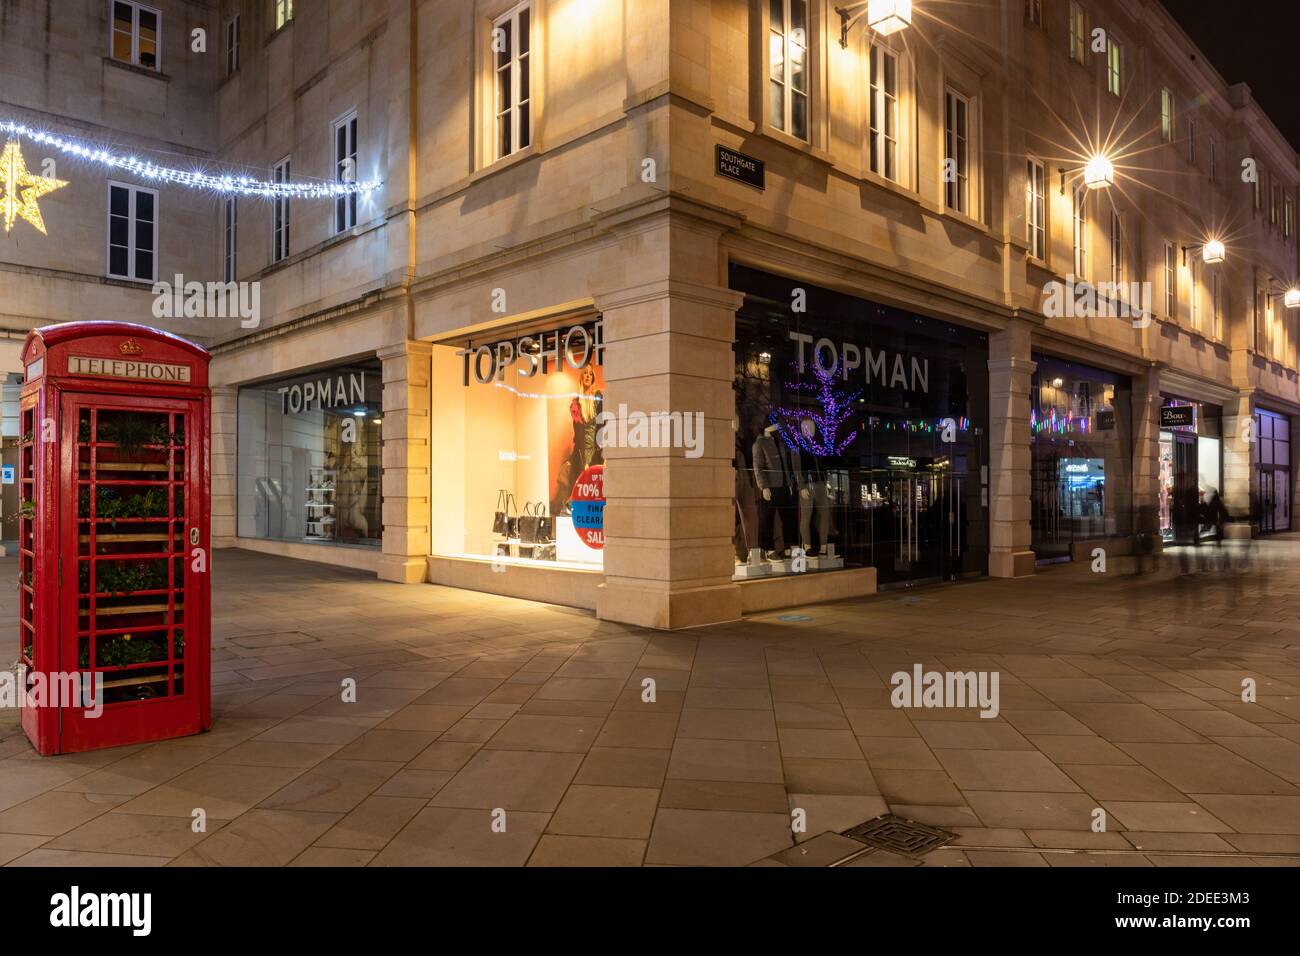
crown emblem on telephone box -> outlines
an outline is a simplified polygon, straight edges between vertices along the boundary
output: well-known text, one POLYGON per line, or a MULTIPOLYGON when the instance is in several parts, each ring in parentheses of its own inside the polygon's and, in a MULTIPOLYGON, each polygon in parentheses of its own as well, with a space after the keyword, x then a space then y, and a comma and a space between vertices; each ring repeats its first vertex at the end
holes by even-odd
POLYGON ((125 355, 142 355, 145 349, 135 341, 134 338, 129 338, 120 344, 120 352, 125 355))

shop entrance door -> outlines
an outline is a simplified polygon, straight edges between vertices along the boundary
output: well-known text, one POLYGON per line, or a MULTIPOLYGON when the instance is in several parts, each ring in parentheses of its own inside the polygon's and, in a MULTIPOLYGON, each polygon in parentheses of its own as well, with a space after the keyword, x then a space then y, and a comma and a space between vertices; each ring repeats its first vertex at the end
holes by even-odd
POLYGON ((1290 530, 1290 490, 1289 471, 1285 469, 1275 469, 1273 473, 1273 496, 1274 500, 1273 515, 1273 529, 1278 532, 1290 530))
POLYGON ((1260 533, 1267 534, 1290 530, 1290 490, 1289 471, 1284 469, 1261 470, 1259 477, 1259 511, 1260 533))
POLYGON ((1191 544, 1200 534, 1200 492, 1196 469, 1196 435, 1174 432, 1174 478, 1173 491, 1170 495, 1170 511, 1173 516, 1173 540, 1182 544, 1191 544))
POLYGON ((889 488, 889 508, 892 518, 890 524, 881 528, 885 540, 877 540, 876 546, 888 559, 877 563, 881 583, 933 581, 959 577, 965 569, 964 554, 970 550, 968 503, 965 498, 967 477, 943 472, 901 471, 894 469, 884 484, 889 488))

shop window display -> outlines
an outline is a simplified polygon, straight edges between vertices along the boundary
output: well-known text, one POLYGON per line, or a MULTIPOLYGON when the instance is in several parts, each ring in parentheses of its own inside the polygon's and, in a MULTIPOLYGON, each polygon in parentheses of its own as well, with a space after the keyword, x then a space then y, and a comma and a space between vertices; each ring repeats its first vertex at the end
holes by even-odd
POLYGON ((1032 526, 1034 550, 1040 560, 1069 557, 1074 542, 1130 534, 1133 526, 1132 489, 1131 384, 1126 376, 1035 353, 1036 370, 1031 385, 1030 433, 1032 466, 1032 526))
POLYGON ((1252 451, 1256 468, 1256 509, 1261 533, 1266 534, 1290 530, 1291 487, 1290 418, 1261 408, 1256 411, 1256 441, 1252 451))
POLYGON ((382 540, 381 514, 382 370, 377 360, 322 370, 240 389, 238 442, 239 534, 244 537, 335 545, 379 547, 382 540))
POLYGON ((1222 414, 1221 407, 1166 394, 1161 398, 1159 444, 1159 520, 1161 536, 1166 543, 1186 543, 1214 536, 1218 532, 1213 518, 1222 490, 1222 414))
POLYGON ((747 297, 736 319, 735 520, 734 544, 737 580, 874 565, 881 584, 953 577, 987 570, 987 340, 984 335, 937 320, 734 265, 730 283, 747 297))
POLYGON ((432 552, 443 556, 493 559, 495 567, 513 563, 579 570, 600 570, 603 566, 604 452, 600 442, 605 389, 601 322, 590 320, 560 327, 495 330, 473 340, 434 346, 432 359, 433 415, 431 430, 434 466, 431 470, 433 511, 432 552))

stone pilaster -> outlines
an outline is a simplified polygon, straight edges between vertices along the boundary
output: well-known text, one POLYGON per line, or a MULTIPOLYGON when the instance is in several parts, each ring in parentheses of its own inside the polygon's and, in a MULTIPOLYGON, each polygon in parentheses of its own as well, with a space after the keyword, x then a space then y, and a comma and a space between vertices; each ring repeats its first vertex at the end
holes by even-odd
POLYGON ((679 628, 740 618, 740 590, 733 580, 734 439, 731 422, 734 409, 734 318, 743 296, 723 288, 663 277, 645 284, 597 296, 596 304, 604 321, 606 406, 608 412, 680 412, 683 417, 703 414, 703 443, 699 457, 687 458, 683 448, 605 448, 605 583, 600 589, 597 611, 600 618, 659 628, 679 628))
POLYGON ((989 574, 993 577, 1014 577, 1030 575, 1035 572, 1035 555, 1032 549, 1030 486, 1031 474, 1030 421, 1032 376, 1036 366, 1031 359, 1030 330, 1028 325, 1016 323, 1004 331, 990 336, 989 381, 990 409, 990 539, 989 574))
POLYGON ((407 341, 378 350, 383 375, 382 444, 383 543, 378 575, 382 579, 404 583, 419 583, 426 580, 431 528, 430 475, 431 344, 415 341, 407 341))
POLYGON ((1227 531, 1228 537, 1239 538, 1253 537, 1258 532, 1258 516, 1255 512, 1257 471, 1254 463, 1257 452, 1258 428, 1254 418, 1254 391, 1248 390, 1239 393, 1233 402, 1226 403, 1223 409, 1223 487, 1221 491, 1224 504, 1233 520, 1227 531))
POLYGON ((1136 534, 1145 531, 1158 535, 1159 521, 1159 437, 1160 379, 1158 371, 1152 370, 1146 374, 1134 376, 1132 380, 1132 507, 1133 517, 1132 532, 1136 534), (1142 528, 1142 516, 1147 515, 1151 527, 1142 528))
POLYGON ((238 498, 236 485, 237 467, 238 388, 233 386, 213 386, 211 390, 211 439, 210 452, 211 508, 211 536, 214 548, 232 547, 238 534, 237 519, 238 498))

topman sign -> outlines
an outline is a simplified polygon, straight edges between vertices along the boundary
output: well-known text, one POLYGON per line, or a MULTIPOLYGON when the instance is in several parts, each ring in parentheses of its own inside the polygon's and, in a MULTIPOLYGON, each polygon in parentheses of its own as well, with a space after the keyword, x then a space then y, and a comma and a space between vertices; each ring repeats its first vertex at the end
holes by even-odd
POLYGON ((320 378, 277 388, 282 400, 282 413, 298 413, 315 409, 333 408, 366 404, 365 372, 351 372, 346 375, 338 373, 325 373, 320 378))
POLYGON ((798 343, 798 367, 800 375, 804 373, 809 362, 814 362, 824 375, 834 375, 837 371, 842 379, 848 381, 850 373, 861 374, 867 385, 876 384, 884 387, 928 393, 929 359, 881 349, 877 350, 847 342, 836 343, 826 337, 814 340, 813 336, 790 331, 789 339, 798 343))

